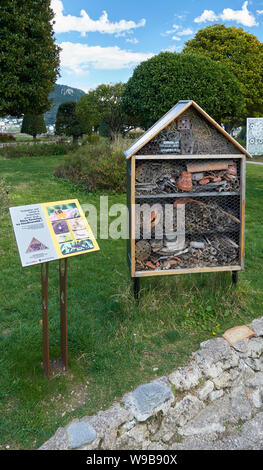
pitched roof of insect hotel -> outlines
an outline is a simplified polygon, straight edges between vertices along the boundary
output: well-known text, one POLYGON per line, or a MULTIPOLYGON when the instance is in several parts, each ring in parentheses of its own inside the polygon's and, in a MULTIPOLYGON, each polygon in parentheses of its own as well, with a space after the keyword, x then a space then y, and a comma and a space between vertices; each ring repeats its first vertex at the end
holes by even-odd
MULTIPOLYGON (((172 108, 137 140, 124 152, 126 159, 128 159, 138 152, 143 153, 143 148, 177 119, 181 116, 182 117, 183 113, 192 111, 195 115, 197 114, 203 121, 203 126, 207 127, 209 134, 209 128, 214 130, 217 134, 221 135, 221 144, 222 142, 222 135, 228 142, 229 146, 232 150, 229 152, 223 152, 224 153, 242 153, 251 159, 251 156, 244 147, 243 147, 213 119, 196 103, 192 100, 181 100, 172 108)), ((217 154, 223 153, 217 150, 215 143, 215 136, 211 135, 210 144, 210 151, 207 151, 207 148, 192 148, 192 151, 184 152, 191 154, 217 154)), ((198 141, 201 141, 204 136, 204 132, 195 135, 194 125, 193 128, 193 146, 198 144, 198 141)), ((165 153, 165 144, 164 146, 164 151, 158 152, 164 154, 165 153)), ((173 153, 184 153, 183 151, 173 153)), ((171 149, 169 153, 172 153, 171 149)))

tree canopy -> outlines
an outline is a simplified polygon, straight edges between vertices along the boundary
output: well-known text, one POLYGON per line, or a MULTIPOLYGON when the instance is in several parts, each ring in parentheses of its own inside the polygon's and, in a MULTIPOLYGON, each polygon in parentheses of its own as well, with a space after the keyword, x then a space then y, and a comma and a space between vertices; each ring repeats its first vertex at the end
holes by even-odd
POLYGON ((34 139, 36 139, 37 134, 40 134, 48 132, 47 131, 44 119, 44 115, 43 114, 39 115, 25 114, 23 120, 21 130, 22 133, 25 133, 33 136, 34 139))
POLYGON ((137 66, 134 71, 133 76, 128 80, 123 97, 123 106, 127 113, 135 116, 139 116, 142 127, 148 128, 180 100, 186 100, 191 99, 195 101, 218 122, 227 122, 231 116, 238 116, 242 113, 243 99, 240 85, 234 75, 224 65, 214 62, 210 58, 193 54, 180 54, 165 52, 157 55, 137 66))
POLYGON ((54 13, 50 6, 50 0, 0 0, 0 46, 1 50, 0 59, 0 116, 8 115, 19 116, 26 113, 41 114, 50 109, 50 103, 48 97, 54 86, 58 73, 60 48, 55 43, 52 19, 53 21, 54 13))
POLYGON ((82 97, 77 104, 77 114, 89 122, 92 127, 98 128, 101 122, 103 121, 105 127, 107 127, 112 138, 113 138, 120 134, 124 134, 136 125, 135 118, 131 119, 123 109, 122 104, 122 100, 125 84, 121 83, 118 83, 114 85, 103 84, 98 86, 95 90, 92 90, 82 97))
POLYGON ((81 136, 85 133, 89 133, 91 129, 89 128, 87 123, 80 118, 76 113, 76 104, 78 103, 74 102, 66 102, 61 104, 58 109, 56 120, 55 132, 57 135, 61 135, 72 136, 75 143, 80 136, 81 136))
POLYGON ((241 84, 246 106, 245 113, 248 116, 257 116, 262 114, 263 108, 263 44, 252 34, 246 32, 240 27, 227 27, 221 24, 214 24, 198 31, 193 39, 189 40, 184 48, 183 53, 199 53, 225 65, 233 72, 241 84))

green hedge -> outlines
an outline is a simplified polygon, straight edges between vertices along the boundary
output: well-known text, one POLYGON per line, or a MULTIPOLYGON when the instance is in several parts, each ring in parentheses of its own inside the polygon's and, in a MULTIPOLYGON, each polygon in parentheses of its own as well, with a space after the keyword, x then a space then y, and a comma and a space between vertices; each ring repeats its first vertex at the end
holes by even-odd
POLYGON ((76 184, 81 185, 86 191, 93 192, 99 190, 107 190, 113 192, 124 192, 126 188, 126 168, 124 155, 121 147, 117 147, 107 142, 102 142, 96 145, 90 144, 79 148, 77 152, 67 157, 64 165, 57 167, 54 175, 61 178, 69 179, 76 184))
POLYGON ((69 153, 75 150, 77 148, 73 145, 66 145, 53 143, 51 144, 38 144, 28 145, 22 144, 6 146, 7 147, 0 148, 0 154, 6 158, 32 157, 37 156, 49 156, 64 155, 69 153))

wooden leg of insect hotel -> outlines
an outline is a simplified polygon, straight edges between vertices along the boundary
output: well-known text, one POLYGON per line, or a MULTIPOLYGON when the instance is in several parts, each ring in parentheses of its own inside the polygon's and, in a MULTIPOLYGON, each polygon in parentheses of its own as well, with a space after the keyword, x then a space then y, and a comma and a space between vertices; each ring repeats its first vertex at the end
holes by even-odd
POLYGON ((134 277, 133 280, 133 286, 134 296, 135 300, 138 300, 139 299, 139 295, 140 285, 139 278, 134 277))
POLYGON ((61 357, 64 368, 67 372, 68 368, 68 353, 67 330, 67 272, 68 262, 67 258, 63 260, 59 260, 59 266, 60 288, 60 323, 61 345, 61 357), (64 271, 63 268, 63 261, 64 263, 64 271))
POLYGON ((50 378, 50 372, 49 349, 49 343, 48 320, 48 262, 41 265, 41 274, 42 296, 42 314, 43 336, 43 364, 45 375, 50 378))
POLYGON ((233 284, 237 284, 238 280, 238 271, 232 271, 232 282, 233 284))

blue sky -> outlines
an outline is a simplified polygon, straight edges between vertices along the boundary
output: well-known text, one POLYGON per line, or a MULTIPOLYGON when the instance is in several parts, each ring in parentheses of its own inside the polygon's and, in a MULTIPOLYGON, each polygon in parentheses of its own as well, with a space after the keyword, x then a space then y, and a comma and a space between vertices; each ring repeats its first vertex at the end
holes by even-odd
POLYGON ((193 37, 198 30, 216 23, 220 23, 230 26, 242 27, 246 31, 255 35, 263 43, 263 0, 244 1, 240 0, 189 0, 185 2, 181 0, 164 0, 160 1, 146 0, 121 1, 114 0, 51 0, 51 5, 54 10, 56 22, 54 26, 56 41, 62 47, 61 58, 61 76, 58 80, 59 83, 79 88, 85 91, 92 89, 102 83, 126 82, 131 76, 136 65, 162 51, 181 51, 186 41, 193 37))

